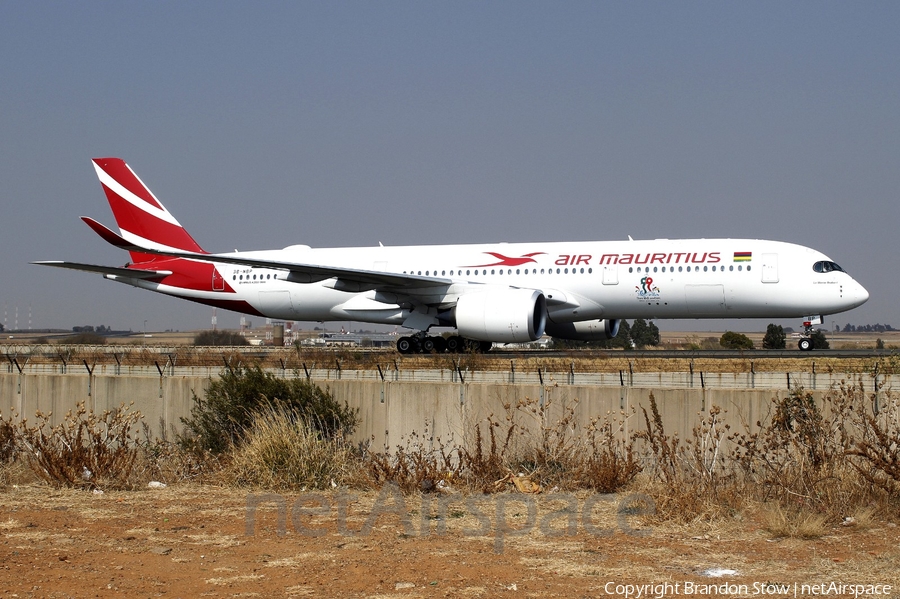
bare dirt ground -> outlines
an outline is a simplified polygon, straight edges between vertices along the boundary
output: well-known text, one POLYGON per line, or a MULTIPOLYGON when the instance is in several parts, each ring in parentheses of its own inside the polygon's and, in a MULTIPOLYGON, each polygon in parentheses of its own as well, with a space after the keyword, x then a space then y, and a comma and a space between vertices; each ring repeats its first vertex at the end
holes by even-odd
MULTIPOLYGON (((274 502, 257 508, 253 534, 247 534, 248 492, 188 483, 162 489, 105 493, 27 485, 0 490, 0 594, 4 597, 365 597, 392 598, 431 597, 569 597, 638 596, 638 585, 671 583, 648 596, 721 596, 812 596, 805 584, 890 585, 894 588, 870 587, 868 596, 900 596, 900 536, 897 525, 875 520, 854 526, 829 528, 817 540, 774 539, 752 519, 713 523, 650 525, 638 515, 617 514, 616 504, 626 496, 606 497, 594 502, 589 521, 582 507, 592 496, 579 494, 576 509, 563 513, 566 503, 546 495, 507 494, 472 498, 469 506, 461 495, 446 500, 441 514, 436 498, 423 509, 421 496, 398 498, 370 492, 334 490, 311 495, 292 518, 296 494, 285 494, 286 524, 281 536, 274 502), (367 533, 360 532, 378 504, 382 510, 367 533), (344 508, 348 515, 343 533, 338 529, 344 508), (535 506, 534 525, 529 525, 529 505, 535 506), (715 578, 713 569, 737 571, 715 578), (574 535, 558 535, 574 522, 574 535), (424 521, 432 534, 421 535, 424 521), (405 526, 400 514, 410 515, 405 526), (503 519, 510 530, 503 535, 503 519)), ((855 596, 851 587, 834 587, 829 596, 855 596)))

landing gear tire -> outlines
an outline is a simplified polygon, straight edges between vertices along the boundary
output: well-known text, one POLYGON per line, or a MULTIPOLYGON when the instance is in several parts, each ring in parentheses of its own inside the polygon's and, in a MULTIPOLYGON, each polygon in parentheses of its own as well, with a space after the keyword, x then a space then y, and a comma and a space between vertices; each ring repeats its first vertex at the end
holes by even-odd
POLYGON ((798 342, 798 346, 801 351, 810 351, 813 349, 813 345, 811 339, 802 339, 798 342))
POLYGON ((410 337, 401 337, 397 342, 397 349, 399 353, 404 354, 408 354, 416 352, 416 345, 410 337))
POLYGON ((437 337, 432 337, 433 341, 434 348, 434 352, 439 354, 444 353, 447 349, 447 340, 439 336, 435 336, 437 337))
POLYGON ((458 353, 462 352, 465 345, 464 339, 457 335, 453 335, 446 339, 446 350, 451 353, 458 353))
POLYGON ((425 337, 421 342, 421 349, 422 353, 430 354, 435 352, 435 342, 433 337, 425 337))
POLYGON ((493 343, 490 341, 483 341, 479 342, 479 351, 482 353, 487 353, 492 349, 493 343))

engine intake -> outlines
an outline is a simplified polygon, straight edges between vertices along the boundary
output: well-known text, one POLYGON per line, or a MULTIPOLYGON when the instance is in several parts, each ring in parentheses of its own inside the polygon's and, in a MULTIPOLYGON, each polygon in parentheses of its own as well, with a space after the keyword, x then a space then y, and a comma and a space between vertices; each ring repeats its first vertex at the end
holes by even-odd
POLYGON ((542 292, 534 289, 507 289, 468 293, 460 296, 456 304, 455 313, 456 326, 461 336, 476 340, 512 343, 535 341, 543 335, 547 322, 546 300, 542 292))

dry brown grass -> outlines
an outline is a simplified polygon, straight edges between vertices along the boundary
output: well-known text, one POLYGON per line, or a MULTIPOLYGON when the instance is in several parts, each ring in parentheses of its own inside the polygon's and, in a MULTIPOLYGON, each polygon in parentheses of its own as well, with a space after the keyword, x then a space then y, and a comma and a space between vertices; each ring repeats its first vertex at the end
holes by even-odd
POLYGON ((817 513, 802 509, 786 509, 778 502, 765 503, 761 508, 760 517, 766 530, 775 537, 784 537, 806 539, 814 539, 822 537, 829 532, 828 519, 825 514, 817 513))
POLYGON ((283 490, 322 489, 346 484, 358 468, 354 452, 342 437, 324 437, 294 412, 274 406, 268 406, 253 413, 251 426, 240 443, 230 451, 230 462, 223 472, 227 480, 236 486, 283 490))

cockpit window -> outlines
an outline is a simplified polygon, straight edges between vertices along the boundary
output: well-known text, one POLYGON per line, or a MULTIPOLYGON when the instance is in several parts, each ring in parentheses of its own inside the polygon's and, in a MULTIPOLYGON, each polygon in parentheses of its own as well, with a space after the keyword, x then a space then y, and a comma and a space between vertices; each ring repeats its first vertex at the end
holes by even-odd
POLYGON ((838 264, 828 261, 818 261, 813 266, 813 271, 820 273, 826 273, 834 271, 845 272, 838 264))

